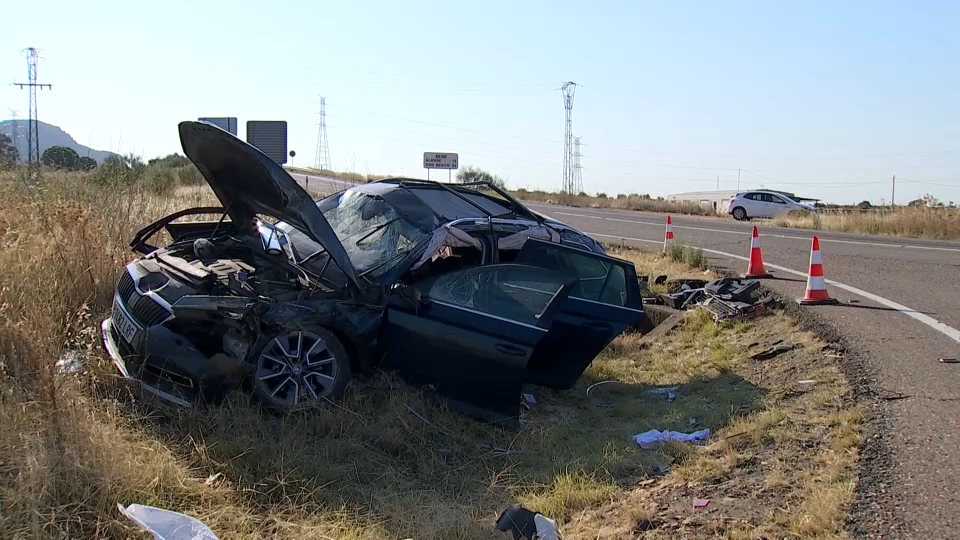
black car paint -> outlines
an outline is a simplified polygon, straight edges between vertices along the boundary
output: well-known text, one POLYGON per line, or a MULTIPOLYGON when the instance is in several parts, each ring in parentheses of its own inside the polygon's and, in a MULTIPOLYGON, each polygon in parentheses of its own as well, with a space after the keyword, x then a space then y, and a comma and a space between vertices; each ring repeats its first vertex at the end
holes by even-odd
MULTIPOLYGON (((477 214, 460 228, 483 240, 483 268, 521 266, 562 283, 563 287, 534 325, 428 299, 430 280, 393 287, 417 257, 411 257, 379 283, 353 275, 341 288, 278 292, 270 298, 190 294, 189 287, 169 300, 174 317, 167 323, 145 327, 131 347, 111 327, 111 319, 104 322, 104 344, 124 351, 113 359, 122 373, 136 377, 186 401, 201 398, 214 401, 250 372, 251 365, 242 354, 231 355, 192 343, 176 330, 200 323, 228 335, 255 336, 246 342, 248 352, 265 328, 271 331, 315 325, 331 330, 349 350, 353 371, 365 371, 378 364, 396 369, 412 383, 432 385, 460 411, 484 420, 510 423, 517 418, 520 392, 524 382, 569 389, 599 352, 626 328, 644 319, 633 264, 607 257, 598 242, 567 226, 535 214, 507 195, 504 202, 471 190, 409 179, 392 179, 355 188, 393 201, 408 217, 434 229, 449 221, 446 210, 428 204, 426 194, 447 193, 464 202, 456 212, 477 214), (578 274, 533 256, 545 246, 563 252, 568 250, 624 265, 630 305, 620 306, 578 298, 578 274), (513 264, 498 264, 497 242, 501 216, 551 228, 578 248, 528 239, 513 264), (490 209, 506 208, 507 214, 495 217, 490 209)), ((313 202, 288 174, 245 143, 205 125, 185 121, 180 126, 184 147, 225 206, 182 210, 150 224, 135 235, 130 247, 146 256, 128 266, 131 273, 157 272, 164 255, 146 241, 160 230, 166 230, 178 245, 213 236, 235 243, 234 235, 251 234, 257 212, 287 220, 329 251, 341 253, 334 261, 341 270, 354 271, 341 244, 320 211, 325 201, 313 202), (202 214, 222 214, 217 221, 174 223, 174 219, 202 214)), ((118 294, 118 302, 125 311, 140 296, 118 294)), ((270 264, 297 266, 283 258, 270 264)), ((168 267, 165 274, 178 275, 168 267)))
POLYGON ((202 122, 181 122, 179 126, 181 144, 186 155, 198 168, 236 225, 249 224, 260 214, 265 214, 292 224, 325 247, 335 263, 348 278, 353 285, 359 287, 359 280, 347 254, 314 201, 286 171, 260 151, 216 126, 202 122))

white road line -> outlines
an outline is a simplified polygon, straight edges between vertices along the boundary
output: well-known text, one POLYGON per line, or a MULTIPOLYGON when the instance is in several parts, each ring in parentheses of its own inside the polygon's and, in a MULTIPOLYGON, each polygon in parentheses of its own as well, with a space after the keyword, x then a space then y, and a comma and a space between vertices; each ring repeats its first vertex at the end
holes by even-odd
MULTIPOLYGON (((960 248, 950 248, 926 246, 918 246, 902 244, 831 239, 820 237, 821 242, 885 247, 955 252, 960 252, 960 248)), ((584 214, 561 212, 553 212, 553 214, 567 216, 595 219, 618 222, 665 227, 665 221, 661 223, 607 217, 584 214)), ((674 229, 681 229, 739 235, 749 235, 749 231, 735 231, 678 225, 674 223, 674 229)), ((810 236, 797 236, 763 232, 761 236, 800 240, 810 242, 810 236)), ((811 236, 818 231, 811 230, 811 236)))
MULTIPOLYGON (((932 328, 960 344, 960 331, 940 322, 935 319, 916 310, 872 293, 833 280, 827 279, 828 284, 868 299, 882 305, 898 311, 932 328)), ((662 245, 662 240, 652 240, 603 234, 583 231, 589 235, 662 245)), ((806 278, 808 272, 802 272, 778 265, 765 262, 765 267, 806 278)), ((704 252, 744 261, 749 261, 748 257, 728 253, 704 248, 704 252)))

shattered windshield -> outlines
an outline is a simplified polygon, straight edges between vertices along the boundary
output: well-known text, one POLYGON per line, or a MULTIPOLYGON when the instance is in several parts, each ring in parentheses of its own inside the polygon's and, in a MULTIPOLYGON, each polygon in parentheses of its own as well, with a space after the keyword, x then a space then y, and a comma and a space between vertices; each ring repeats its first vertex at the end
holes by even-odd
POLYGON ((381 198, 351 190, 347 190, 337 195, 329 197, 317 204, 343 245, 352 263, 359 274, 370 272, 375 275, 380 275, 400 262, 408 254, 430 238, 431 232, 423 231, 401 215, 390 205, 385 203, 381 198))

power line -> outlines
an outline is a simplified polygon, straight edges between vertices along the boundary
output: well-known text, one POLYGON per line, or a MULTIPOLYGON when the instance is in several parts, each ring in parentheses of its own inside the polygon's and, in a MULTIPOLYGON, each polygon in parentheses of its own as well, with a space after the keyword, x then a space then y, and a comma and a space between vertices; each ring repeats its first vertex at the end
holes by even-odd
MULTIPOLYGON (((562 155, 561 152, 521 147, 484 142, 465 139, 410 130, 379 124, 368 124, 368 126, 381 128, 389 130, 420 135, 442 139, 468 143, 522 151, 556 155, 562 155)), ((347 118, 335 115, 327 115, 328 118, 335 118, 345 120, 349 120, 347 118)))
MULTIPOLYGON (((336 130, 389 141, 421 147, 428 146, 423 143, 414 141, 397 139, 382 136, 368 133, 365 133, 349 129, 328 125, 328 129, 336 130)), ((470 152, 470 155, 489 157, 497 159, 550 166, 553 167, 560 166, 556 163, 553 163, 500 156, 496 155, 474 152, 470 152)))
POLYGON ((561 141, 535 138, 522 136, 491 132, 473 129, 445 125, 394 116, 351 108, 340 105, 333 105, 334 108, 344 110, 375 116, 404 121, 430 126, 462 131, 519 139, 535 141, 556 144, 561 141))
POLYGON ((578 193, 583 191, 581 156, 581 141, 582 137, 574 137, 574 183, 578 193))

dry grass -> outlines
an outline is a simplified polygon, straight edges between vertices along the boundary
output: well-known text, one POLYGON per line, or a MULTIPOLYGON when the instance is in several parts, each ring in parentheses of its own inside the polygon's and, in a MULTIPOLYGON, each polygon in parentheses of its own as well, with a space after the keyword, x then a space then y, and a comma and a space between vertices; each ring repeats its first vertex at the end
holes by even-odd
MULTIPOLYGON (((433 404, 386 374, 353 386, 342 403, 283 418, 262 414, 239 393, 218 407, 195 411, 167 411, 128 396, 99 349, 97 323, 108 311, 116 274, 130 256, 126 243, 134 230, 170 210, 213 202, 208 189, 182 187, 163 199, 137 189, 103 190, 72 174, 49 174, 35 187, 10 174, 0 177, 0 350, 0 538, 140 538, 116 511, 116 503, 157 505, 199 517, 223 538, 304 538, 354 540, 414 537, 418 539, 495 539, 492 522, 506 505, 520 501, 557 519, 567 538, 596 538, 608 530, 633 532, 642 516, 655 516, 665 533, 670 522, 658 508, 640 509, 651 500, 668 508, 679 485, 709 492, 735 482, 745 504, 722 509, 736 520, 707 521, 719 535, 763 530, 769 537, 838 535, 854 472, 859 416, 848 405, 846 386, 835 367, 818 355, 819 344, 781 316, 719 327, 695 311, 681 328, 651 348, 641 348, 635 335, 621 336, 601 355, 575 389, 565 393, 534 389, 539 404, 525 416, 521 431, 507 432, 467 420, 433 404), (691 430, 691 419, 718 432, 706 449, 674 444, 655 450, 639 450, 629 437, 650 428, 691 430), (746 353, 780 335, 804 344, 803 352, 757 365, 745 360, 746 353), (87 369, 83 374, 58 373, 53 364, 66 348, 78 352, 87 369), (674 403, 653 390, 661 385, 678 386, 674 403), (820 379, 814 389, 796 389, 795 380, 820 379), (597 387, 586 396, 588 384, 609 378, 618 382, 597 387), (656 493, 642 481, 657 477, 656 493)), ((701 274, 669 259, 623 250, 614 253, 635 260, 641 273, 701 274)))
POLYGON ((795 212, 773 220, 774 224, 778 226, 882 235, 936 239, 941 240, 960 240, 960 208, 926 208, 898 207, 896 208, 878 208, 863 210, 825 210, 817 214, 805 212, 795 212))
POLYGON ((582 193, 577 195, 564 193, 554 193, 535 190, 517 189, 510 192, 517 198, 524 201, 587 208, 602 208, 695 215, 713 215, 705 206, 696 203, 687 201, 668 201, 661 198, 653 198, 648 195, 630 194, 620 194, 615 197, 610 197, 604 194, 593 196, 582 193))

